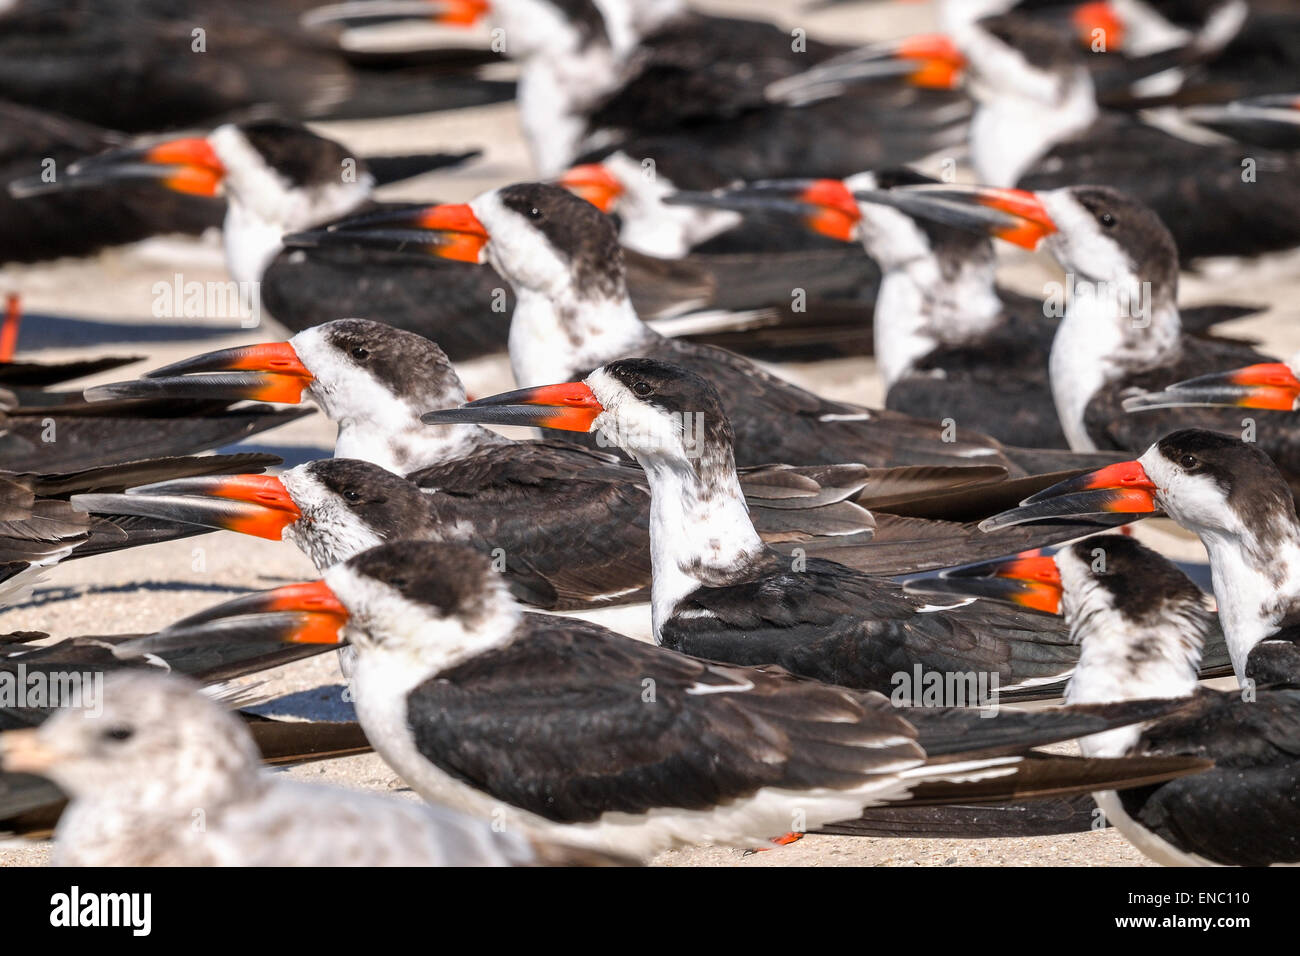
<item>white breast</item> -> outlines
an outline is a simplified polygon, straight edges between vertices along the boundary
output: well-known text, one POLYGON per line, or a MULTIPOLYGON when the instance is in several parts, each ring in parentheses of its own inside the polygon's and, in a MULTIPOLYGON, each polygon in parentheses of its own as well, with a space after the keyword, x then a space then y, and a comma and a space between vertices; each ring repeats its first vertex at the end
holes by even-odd
POLYGON ((1061 322, 1051 348, 1049 366, 1052 392, 1058 415, 1071 449, 1075 451, 1094 451, 1097 447, 1084 426, 1084 414, 1090 400, 1106 383, 1110 366, 1109 357, 1121 348, 1123 340, 1104 298, 1081 298, 1074 300, 1061 322))

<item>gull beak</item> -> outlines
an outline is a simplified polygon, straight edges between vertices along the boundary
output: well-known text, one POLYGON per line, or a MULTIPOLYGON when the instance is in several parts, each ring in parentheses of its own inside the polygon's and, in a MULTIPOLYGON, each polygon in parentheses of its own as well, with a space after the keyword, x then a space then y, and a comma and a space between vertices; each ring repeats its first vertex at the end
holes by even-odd
POLYGON ((42 775, 59 762, 59 754, 47 746, 41 741, 38 728, 7 731, 0 735, 0 770, 11 773, 25 773, 42 775))

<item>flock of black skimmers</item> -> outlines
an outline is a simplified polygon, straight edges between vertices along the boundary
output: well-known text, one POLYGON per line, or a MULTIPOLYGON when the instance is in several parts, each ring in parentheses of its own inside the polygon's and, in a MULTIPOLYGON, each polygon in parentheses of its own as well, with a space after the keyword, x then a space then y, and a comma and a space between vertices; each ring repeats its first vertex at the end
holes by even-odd
MULTIPOLYGON (((188 0, 10 0, 0 5, 0 259, 23 264, 83 255, 157 235, 221 229, 229 275, 255 296, 266 322, 241 344, 83 390, 67 383, 141 360, 110 355, 53 365, 14 359, 21 303, 11 298, 0 339, 0 598, 15 605, 54 564, 218 530, 283 541, 310 556, 320 579, 247 594, 146 634, 0 636, 0 688, 52 686, 67 672, 103 675, 100 713, 0 697, 0 831, 53 838, 59 864, 619 865, 692 843, 771 849, 814 832, 870 836, 1017 837, 1115 828, 1149 859, 1168 866, 1300 864, 1300 357, 1284 362, 1214 328, 1261 307, 1227 301, 1180 309, 1179 276, 1214 259, 1282 259, 1300 245, 1300 12, 1281 0, 936 0, 937 33, 853 46, 777 23, 702 14, 675 0, 288 0, 211 4, 188 0), (367 157, 303 124, 475 108, 515 99, 536 180, 498 185, 463 204, 382 201, 377 186, 477 161, 477 150, 367 157), (286 721, 253 714, 243 677, 334 649, 347 679, 356 721, 286 721), (425 803, 300 783, 264 770, 374 749, 425 803), (338 426, 334 457, 275 471, 279 458, 229 447, 306 415, 314 407, 338 426), (831 399, 786 380, 788 360, 856 362, 885 384, 884 409, 831 399), (1164 516, 1204 543, 1212 594, 1130 532, 1146 516, 1164 516), (998 283, 1017 246, 1055 259, 1070 292, 1057 304, 998 283), (456 365, 507 351, 516 389, 468 402, 456 365), (637 640, 571 613, 646 604, 652 640, 637 640), (436 41, 392 51, 348 42, 377 23, 392 31, 441 23, 436 41)), ((892 4, 863 0, 851 7, 867 26, 892 4)))

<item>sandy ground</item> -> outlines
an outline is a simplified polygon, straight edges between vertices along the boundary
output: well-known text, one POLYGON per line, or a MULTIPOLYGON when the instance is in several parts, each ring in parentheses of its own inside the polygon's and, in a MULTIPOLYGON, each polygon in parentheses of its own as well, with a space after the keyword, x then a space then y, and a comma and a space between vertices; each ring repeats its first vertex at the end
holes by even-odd
MULTIPOLYGON (((250 332, 227 320, 172 321, 151 318, 152 284, 181 272, 186 281, 226 278, 216 237, 201 241, 156 240, 88 260, 0 271, 0 291, 20 291, 28 318, 20 344, 23 358, 49 360, 107 352, 145 356, 139 371, 204 350, 282 337, 273 324, 250 332)), ((3 612, 0 629, 39 629, 57 636, 148 631, 237 594, 314 576, 312 564, 291 546, 222 533, 57 566, 26 602, 3 612)), ((749 855, 730 848, 705 847, 666 853, 656 861, 667 866, 895 865, 1143 865, 1143 858, 1113 831, 1021 840, 885 840, 811 836, 791 846, 749 855)), ((530 177, 529 161, 511 105, 396 120, 331 124, 321 130, 369 153, 479 146, 485 157, 466 170, 431 175, 386 191, 388 198, 465 200, 482 189, 530 177)), ((1300 348, 1300 279, 1286 261, 1245 271, 1223 271, 1184 279, 1184 301, 1217 299, 1275 304, 1266 315, 1236 324, 1238 333, 1257 337, 1281 356, 1300 348)), ((865 4, 805 14, 762 0, 726 0, 702 5, 723 11, 760 13, 835 39, 892 37, 933 27, 929 4, 865 4)), ((345 718, 352 713, 332 654, 257 676, 268 713, 298 718, 345 718)), ((335 428, 319 414, 239 446, 278 453, 290 465, 331 454, 335 428)), ((292 776, 414 797, 384 763, 371 755, 290 770, 292 776)), ((870 364, 857 360, 817 365, 815 386, 828 395, 879 404, 881 391, 870 364)), ((461 371, 471 392, 483 395, 512 386, 504 360, 491 359, 468 364, 461 371)), ((1019 255, 1007 261, 1007 279, 1025 289, 1039 289, 1054 273, 1042 260, 1019 255)), ((1196 560, 1199 546, 1166 523, 1142 532, 1169 554, 1196 560)), ((47 844, 0 845, 0 865, 35 865, 48 859, 47 844)), ((629 635, 645 637, 649 613, 642 607, 621 612, 609 622, 629 635)), ((811 386, 814 374, 810 368, 784 367, 781 373, 811 386)))

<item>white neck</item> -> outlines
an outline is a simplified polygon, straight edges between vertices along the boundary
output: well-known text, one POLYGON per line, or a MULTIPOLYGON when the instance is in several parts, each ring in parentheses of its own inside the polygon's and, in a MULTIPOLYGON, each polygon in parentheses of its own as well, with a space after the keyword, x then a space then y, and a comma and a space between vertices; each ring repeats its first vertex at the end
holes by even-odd
POLYGON ((553 177, 562 173, 579 155, 587 129, 587 115, 602 96, 616 89, 620 73, 616 57, 606 45, 595 44, 584 50, 553 56, 534 56, 528 58, 520 75, 517 98, 522 124, 538 176, 553 177))
POLYGON ((397 474, 405 475, 417 470, 465 457, 480 447, 509 440, 478 425, 426 425, 418 417, 432 408, 414 408, 407 402, 389 395, 385 401, 368 404, 350 402, 347 412, 332 408, 329 396, 313 396, 339 428, 333 456, 370 462, 397 474))
POLYGON ((726 575, 747 566, 765 548, 752 524, 734 468, 708 468, 713 477, 706 482, 688 461, 649 454, 636 456, 648 477, 652 495, 650 531, 652 559, 652 624, 656 642, 661 639, 661 629, 679 602, 703 585, 725 583, 726 575))
POLYGON ((1069 82, 1063 102, 1049 104, 1033 97, 1004 94, 991 95, 980 101, 973 116, 970 135, 972 158, 980 181, 986 184, 1007 187, 1014 186, 1027 171, 1057 143, 1085 130, 1096 120, 1098 113, 1093 86, 1085 71, 1081 71, 1082 75, 1069 82))
POLYGON ((516 303, 509 334, 509 350, 514 377, 520 388, 548 384, 571 379, 615 359, 627 356, 659 336, 641 322, 628 298, 604 298, 596 301, 580 299, 570 289, 555 293, 544 293, 524 288, 516 288, 516 303))
POLYGON ((945 277, 936 258, 929 256, 890 266, 883 275, 875 309, 874 330, 875 355, 887 388, 912 371, 918 361, 939 346, 957 346, 976 340, 996 327, 1002 315, 1002 304, 996 292, 992 263, 964 262, 955 277, 945 277))
POLYGON ((266 269, 283 248, 281 238, 288 231, 280 224, 260 218, 247 208, 232 200, 228 204, 227 212, 224 219, 222 237, 227 267, 233 280, 242 283, 258 283, 266 269))
POLYGON ((272 170, 261 164, 235 177, 232 173, 226 188, 226 216, 220 235, 226 252, 226 267, 236 282, 258 282, 270 263, 282 251, 281 236, 317 226, 353 211, 368 199, 374 188, 374 178, 368 173, 361 174, 354 182, 339 182, 313 189, 290 189, 272 170))
POLYGON ((1300 603, 1300 530, 1292 519, 1270 527, 1268 544, 1261 542, 1258 529, 1242 529, 1235 533, 1194 527, 1208 551, 1214 592, 1229 653, 1238 679, 1244 679, 1247 658, 1256 643, 1271 636, 1289 609, 1300 603))
POLYGON ((1096 447, 1085 426, 1085 411, 1096 392, 1127 374, 1160 364, 1175 354, 1180 345, 1181 325, 1177 307, 1169 303, 1152 301, 1142 306, 1146 315, 1137 315, 1143 286, 1131 275, 1125 284, 1133 293, 1127 300, 1116 292, 1117 288, 1087 287, 1080 281, 1076 290, 1068 296, 1065 315, 1052 342, 1049 366, 1052 394, 1064 433, 1073 451, 1095 451, 1096 447), (1126 301, 1134 304, 1132 309, 1120 305, 1126 301))
POLYGON ((657 0, 653 4, 640 1, 630 3, 623 0, 596 0, 595 4, 602 16, 613 49, 620 58, 626 57, 646 35, 653 31, 681 12, 684 6, 677 0, 657 0))

